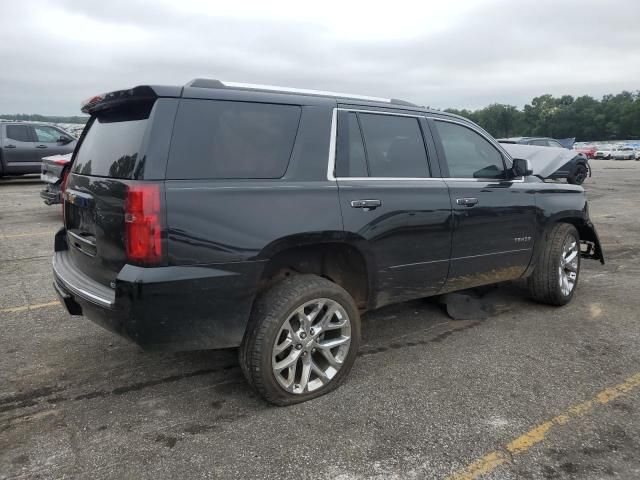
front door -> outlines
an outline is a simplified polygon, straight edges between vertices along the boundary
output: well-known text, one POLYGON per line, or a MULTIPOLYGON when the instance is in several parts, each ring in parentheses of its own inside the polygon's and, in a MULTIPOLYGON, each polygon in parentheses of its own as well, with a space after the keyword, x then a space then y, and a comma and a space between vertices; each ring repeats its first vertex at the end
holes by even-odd
POLYGON ((435 151, 431 138, 422 134, 428 132, 425 119, 414 116, 370 112, 339 110, 335 173, 337 180, 345 232, 367 254, 370 268, 376 268, 371 277, 377 279, 373 294, 374 307, 437 293, 445 282, 448 270, 451 240, 451 205, 446 184, 439 176, 438 166, 429 163, 428 149, 435 158, 435 151), (426 149, 425 140, 431 148, 426 149))
POLYGON ((450 291, 514 279, 521 276, 529 264, 532 254, 535 236, 536 206, 533 192, 522 179, 510 179, 506 172, 507 165, 502 153, 484 133, 466 124, 445 120, 436 119, 430 120, 440 155, 445 160, 440 167, 448 170, 445 175, 450 194, 454 214, 451 265, 445 290, 450 291))
POLYGON ((45 125, 36 125, 33 127, 36 143, 36 148, 40 150, 39 161, 43 157, 54 155, 70 153, 68 145, 71 140, 68 135, 66 135, 57 129, 53 127, 45 125), (61 137, 67 138, 68 142, 60 142, 61 137))

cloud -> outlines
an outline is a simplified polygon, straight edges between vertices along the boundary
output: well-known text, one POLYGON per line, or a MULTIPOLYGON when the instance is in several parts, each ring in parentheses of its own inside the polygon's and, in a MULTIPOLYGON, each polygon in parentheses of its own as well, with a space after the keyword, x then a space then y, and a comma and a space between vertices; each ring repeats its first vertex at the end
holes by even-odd
POLYGON ((400 0, 377 7, 372 3, 326 1, 314 10, 299 2, 213 2, 193 0, 146 2, 139 0, 92 2, 84 0, 33 0, 29 2, 4 2, 0 26, 0 113, 77 114, 81 100, 96 93, 143 84, 182 84, 198 76, 252 83, 263 83, 400 98, 435 107, 479 107, 495 102, 521 105, 540 93, 600 95, 639 88, 640 72, 640 1, 601 2, 596 0, 574 1, 496 0, 444 2, 409 2, 400 0))

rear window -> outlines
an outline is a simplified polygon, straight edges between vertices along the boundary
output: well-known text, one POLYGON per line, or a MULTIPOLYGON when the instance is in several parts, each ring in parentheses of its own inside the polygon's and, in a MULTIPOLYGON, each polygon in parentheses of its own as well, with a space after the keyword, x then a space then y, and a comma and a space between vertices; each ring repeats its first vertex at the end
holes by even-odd
POLYGON ((177 115, 173 133, 167 176, 168 179, 201 179, 234 178, 260 179, 279 178, 283 176, 287 168, 297 132, 301 111, 299 106, 226 101, 200 100, 182 100, 177 115))
POLYGON ((152 105, 135 105, 129 107, 124 111, 119 111, 104 113, 92 118, 88 126, 88 130, 81 144, 74 161, 72 172, 83 175, 130 179, 139 178, 144 164, 140 154, 143 138, 147 129, 149 113, 152 105))

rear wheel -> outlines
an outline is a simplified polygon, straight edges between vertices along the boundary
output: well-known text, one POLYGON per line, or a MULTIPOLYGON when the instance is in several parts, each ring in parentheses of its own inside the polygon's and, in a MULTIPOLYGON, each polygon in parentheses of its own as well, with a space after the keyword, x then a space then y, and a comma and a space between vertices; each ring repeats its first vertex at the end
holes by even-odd
POLYGON ((325 394, 337 388, 347 376, 355 360, 360 340, 360 319, 355 303, 349 294, 339 286, 323 278, 313 275, 295 275, 280 282, 258 297, 240 351, 240 361, 243 372, 248 381, 266 400, 277 405, 288 405, 302 402, 325 394))
POLYGON ((578 232, 574 226, 566 223, 561 223, 554 226, 549 234, 545 248, 540 257, 533 273, 528 279, 528 287, 531 295, 536 301, 547 304, 560 306, 570 302, 574 294, 578 280, 580 265, 580 246, 578 232))
POLYGON ((588 170, 586 164, 577 164, 573 172, 568 176, 567 181, 571 184, 580 185, 584 182, 588 175, 588 170))

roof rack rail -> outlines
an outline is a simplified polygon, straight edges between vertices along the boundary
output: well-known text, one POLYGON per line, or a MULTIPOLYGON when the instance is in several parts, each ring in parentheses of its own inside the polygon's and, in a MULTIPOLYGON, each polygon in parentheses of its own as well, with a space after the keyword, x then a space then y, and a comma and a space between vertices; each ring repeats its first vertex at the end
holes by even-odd
POLYGON ((417 107, 418 105, 402 100, 379 97, 361 95, 318 90, 276 86, 235 82, 222 81, 215 79, 197 78, 185 84, 189 87, 202 88, 230 88, 273 92, 290 93, 304 95, 310 95, 349 99, 353 99, 393 104, 407 106, 417 107))

